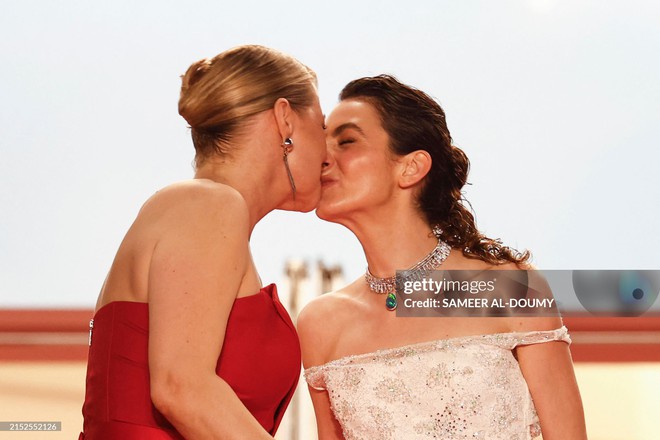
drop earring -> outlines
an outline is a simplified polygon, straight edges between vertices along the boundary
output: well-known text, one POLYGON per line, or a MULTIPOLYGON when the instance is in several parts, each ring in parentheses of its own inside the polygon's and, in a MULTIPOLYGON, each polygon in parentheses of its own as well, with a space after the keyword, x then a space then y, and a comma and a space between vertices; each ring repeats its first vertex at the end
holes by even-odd
POLYGON ((288 162, 288 155, 292 150, 293 146, 293 142, 291 138, 285 138, 282 144, 283 152, 283 159, 288 176, 292 190, 293 195, 293 199, 295 200, 296 192, 296 188, 295 184, 288 162))

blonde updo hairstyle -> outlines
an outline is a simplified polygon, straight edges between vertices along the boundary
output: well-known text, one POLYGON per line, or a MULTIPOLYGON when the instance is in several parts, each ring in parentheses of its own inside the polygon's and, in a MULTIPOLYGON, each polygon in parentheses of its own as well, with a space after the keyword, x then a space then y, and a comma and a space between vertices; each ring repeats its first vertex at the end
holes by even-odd
POLYGON ((178 107, 179 113, 190 125, 193 143, 196 151, 195 166, 199 167, 206 159, 215 154, 223 156, 228 154, 231 140, 245 128, 250 117, 267 110, 272 109, 277 99, 286 97, 294 111, 309 107, 314 101, 314 88, 317 82, 315 73, 309 68, 290 56, 266 47, 255 45, 244 45, 226 51, 210 59, 204 59, 193 63, 182 77, 182 85, 178 107))

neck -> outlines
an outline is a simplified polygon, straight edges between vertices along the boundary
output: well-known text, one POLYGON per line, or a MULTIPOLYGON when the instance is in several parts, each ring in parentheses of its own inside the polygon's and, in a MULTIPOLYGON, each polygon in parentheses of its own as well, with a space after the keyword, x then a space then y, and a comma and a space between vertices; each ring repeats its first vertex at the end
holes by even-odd
POLYGON ((370 219, 366 218, 344 223, 356 236, 363 247, 369 270, 374 277, 384 278, 394 276, 397 270, 404 270, 410 268, 426 257, 438 245, 438 239, 432 232, 431 228, 418 212, 408 209, 401 212, 381 213, 370 219), (387 222, 381 221, 386 214, 387 222))
POLYGON ((279 182, 274 182, 271 170, 263 165, 266 161, 245 160, 241 156, 223 158, 215 157, 207 159, 195 172, 195 179, 205 179, 230 186, 241 194, 247 205, 249 213, 250 229, 250 235, 254 227, 264 216, 273 210, 289 195, 279 182))

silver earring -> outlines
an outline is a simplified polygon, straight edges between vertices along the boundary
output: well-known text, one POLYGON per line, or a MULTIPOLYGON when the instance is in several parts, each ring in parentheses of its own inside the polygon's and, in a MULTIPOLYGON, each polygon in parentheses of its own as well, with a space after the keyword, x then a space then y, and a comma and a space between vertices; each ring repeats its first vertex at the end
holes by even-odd
POLYGON ((441 236, 443 232, 439 225, 435 225, 432 230, 434 235, 439 239, 441 236))
POLYGON ((290 181, 291 189, 292 187, 293 199, 295 200, 296 191, 296 187, 288 162, 288 154, 292 151, 293 143, 292 138, 285 138, 282 144, 283 150, 283 159, 285 166, 290 181))

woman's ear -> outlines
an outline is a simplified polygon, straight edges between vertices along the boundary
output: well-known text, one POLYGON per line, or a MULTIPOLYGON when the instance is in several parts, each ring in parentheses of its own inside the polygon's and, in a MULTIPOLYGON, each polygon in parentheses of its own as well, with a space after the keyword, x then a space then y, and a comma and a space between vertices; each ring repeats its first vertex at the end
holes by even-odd
POLYGON ((274 118, 280 135, 280 139, 284 140, 292 136, 293 130, 293 110, 288 100, 284 98, 278 98, 274 104, 273 109, 274 118))
POLYGON ((431 168, 432 164, 432 159, 429 153, 424 150, 417 150, 402 157, 400 160, 403 167, 403 171, 399 177, 399 186, 402 188, 408 188, 413 186, 422 180, 427 175, 431 168))

